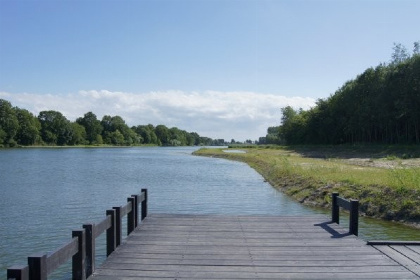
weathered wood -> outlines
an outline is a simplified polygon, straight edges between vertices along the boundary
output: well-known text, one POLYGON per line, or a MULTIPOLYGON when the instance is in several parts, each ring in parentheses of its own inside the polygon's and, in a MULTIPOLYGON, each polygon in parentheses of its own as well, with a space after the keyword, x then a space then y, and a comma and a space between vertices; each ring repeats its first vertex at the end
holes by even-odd
POLYGON ((147 190, 143 188, 141 194, 132 196, 127 199, 127 204, 123 206, 115 207, 111 210, 107 210, 105 219, 96 224, 83 224, 83 230, 73 231, 73 239, 49 255, 44 253, 35 255, 28 257, 28 266, 15 266, 8 268, 7 273, 9 279, 46 279, 48 275, 72 257, 73 279, 85 279, 91 275, 95 269, 95 239, 101 235, 106 230, 107 248, 107 256, 111 254, 122 241, 122 218, 127 214, 127 234, 130 234, 137 227, 138 223, 139 210, 138 203, 142 203, 142 216, 147 217, 147 190))
POLYGON ((136 200, 132 197, 128 197, 127 200, 129 206, 127 209, 127 235, 134 231, 135 227, 135 215, 134 211, 135 205, 134 207, 135 201, 136 200))
POLYGON ((95 269, 96 248, 95 247, 95 224, 84 224, 83 227, 85 230, 86 245, 85 247, 86 253, 86 257, 85 261, 86 265, 86 277, 88 277, 92 274, 95 269))
POLYGON ((131 212, 131 204, 129 203, 125 204, 127 205, 121 206, 120 215, 122 219, 125 215, 127 215, 130 210, 131 212))
POLYGON ((139 201, 139 195, 132 195, 131 197, 135 198, 134 199, 134 226, 136 229, 138 225, 139 209, 138 205, 139 201))
POLYGON ((339 224, 339 207, 337 203, 337 198, 339 195, 339 193, 332 193, 332 222, 339 224))
POLYGON ((142 195, 144 195, 144 199, 141 202, 141 220, 144 220, 147 216, 147 211, 148 205, 147 207, 148 201, 148 196, 147 189, 141 189, 142 195))
POLYGON ((116 248, 116 210, 114 209, 110 210, 107 210, 105 214, 111 218, 111 225, 106 231, 107 256, 109 256, 116 248))
POLYGON ((22 280, 29 280, 29 268, 28 266, 18 265, 14 265, 16 266, 9 267, 7 270, 7 279, 22 280))
POLYGON ((393 245, 395 246, 389 246, 393 249, 403 255, 407 258, 420 265, 420 255, 416 252, 405 246, 397 246, 393 245))
POLYGON ((36 254, 28 257, 29 277, 30 280, 47 280, 47 254, 36 254))
POLYGON ((142 189, 142 192, 139 194, 138 195, 138 202, 139 204, 143 202, 146 198, 145 192, 143 192, 143 190, 148 190, 146 189, 142 189))
POLYGON ((389 257, 397 263, 402 266, 416 275, 420 278, 420 255, 416 252, 405 246, 397 245, 390 246, 386 245, 373 245, 374 249, 375 248, 389 257))
MULTIPOLYGON (((420 246, 420 241, 396 241, 388 240, 390 241, 384 240, 370 240, 372 241, 367 241, 367 245, 395 245, 404 246, 408 246, 412 245, 413 246, 420 246)), ((420 247, 419 248, 420 250, 420 247)))
POLYGON ((351 205, 350 201, 347 200, 343 198, 339 197, 337 197, 337 204, 338 206, 343 208, 347 210, 350 210, 351 205))
POLYGON ((85 258, 86 254, 85 250, 86 246, 85 241, 85 231, 84 229, 82 230, 76 230, 72 231, 72 236, 73 238, 77 238, 78 244, 78 248, 77 253, 73 255, 72 260, 72 279, 75 280, 85 280, 86 278, 86 273, 85 258))
POLYGON ((293 278, 306 279, 417 279, 417 276, 382 253, 353 235, 349 234, 337 224, 325 223, 325 216, 301 217, 229 216, 196 215, 177 215, 155 214, 149 216, 104 263, 92 276, 92 280, 123 279, 162 279, 166 278, 179 279, 273 279, 293 278))
POLYGON ((350 212, 349 231, 350 233, 355 235, 358 236, 358 229, 359 213, 358 215, 359 209, 359 201, 357 200, 352 200, 354 199, 350 200, 350 212))
POLYGON ((111 280, 156 279, 237 279, 319 279, 378 279, 419 279, 416 277, 407 277, 406 273, 402 272, 393 272, 381 273, 379 278, 377 272, 353 273, 353 278, 348 276, 348 273, 326 272, 319 272, 321 273, 303 271, 285 272, 274 273, 268 272, 254 272, 254 273, 238 271, 230 272, 220 272, 204 271, 194 272, 184 271, 180 272, 172 271, 143 271, 139 274, 138 270, 124 270, 118 271, 106 269, 100 269, 101 276, 92 279, 111 280))
POLYGON ((105 219, 104 219, 95 226, 94 235, 95 239, 101 235, 104 232, 112 226, 112 217, 109 215, 107 215, 105 219))
POLYGON ((413 251, 420 255, 420 246, 416 245, 406 245, 407 247, 408 248, 413 251))
POLYGON ((73 238, 72 240, 61 247, 54 252, 47 256, 46 267, 47 265, 47 276, 51 273, 61 265, 68 261, 73 255, 77 253, 78 249, 78 240, 77 238, 73 238))
POLYGON ((115 211, 115 217, 114 215, 115 221, 115 238, 116 242, 115 246, 117 247, 121 244, 122 240, 122 226, 121 211, 121 207, 119 206, 117 207, 113 207, 113 208, 115 211))
POLYGON ((353 200, 353 199, 349 201, 345 199, 338 196, 340 194, 336 193, 332 193, 332 222, 339 223, 339 208, 342 207, 350 212, 349 231, 350 234, 358 235, 358 222, 359 218, 358 216, 359 208, 359 204, 358 200, 353 200))

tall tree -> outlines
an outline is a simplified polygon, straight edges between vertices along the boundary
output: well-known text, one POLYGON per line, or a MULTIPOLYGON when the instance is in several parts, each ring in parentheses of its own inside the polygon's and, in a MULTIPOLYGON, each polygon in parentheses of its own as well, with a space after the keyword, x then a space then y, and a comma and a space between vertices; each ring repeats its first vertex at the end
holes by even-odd
POLYGON ((23 145, 32 145, 41 142, 40 129, 41 131, 41 125, 38 119, 31 113, 25 109, 21 109, 16 107, 14 109, 18 120, 19 126, 16 136, 16 140, 18 144, 23 145))
POLYGON ((120 133, 123 137, 123 143, 117 145, 129 145, 136 144, 140 143, 141 139, 125 122, 120 116, 111 116, 107 115, 102 118, 101 123, 103 127, 103 136, 104 142, 108 144, 112 144, 116 141, 120 142, 120 133))
POLYGON ((409 54, 408 53, 407 48, 400 43, 394 43, 392 58, 392 63, 396 64, 399 63, 400 63, 409 58, 409 54))
POLYGON ((69 144, 74 145, 84 145, 88 143, 90 143, 85 139, 87 138, 86 134, 87 136, 86 130, 84 126, 76 122, 71 123, 71 124, 73 132, 72 137, 69 142, 69 144))
POLYGON ((60 112, 51 110, 49 111, 43 111, 39 113, 38 119, 41 124, 41 132, 42 138, 47 144, 60 145, 68 145, 73 136, 73 130, 70 121, 65 118, 60 112))
POLYGON ((414 53, 410 58, 402 44, 395 44, 392 64, 381 64, 375 68, 369 68, 352 80, 347 82, 332 95, 328 98, 318 100, 315 107, 307 111, 296 111, 290 107, 282 108, 282 124, 280 128, 280 137, 290 144, 300 144, 305 143, 314 144, 367 143, 412 144, 420 144, 420 56, 414 53))
POLYGON ((170 133, 168 128, 164 125, 157 125, 155 129, 155 133, 161 145, 167 146, 170 142, 170 133))
POLYGON ((15 111, 12 107, 10 102, 0 98, 0 146, 4 145, 5 146, 15 146, 16 142, 14 138, 18 131, 19 127, 19 123, 15 111))
POLYGON ((88 112, 82 117, 77 119, 76 122, 81 125, 84 126, 86 134, 86 140, 90 143, 88 144, 100 144, 98 143, 97 143, 98 137, 98 135, 101 135, 103 128, 100 121, 98 120, 96 115, 92 112, 88 112))
POLYGON ((414 42, 413 53, 413 55, 417 55, 420 54, 420 42, 418 41, 419 42, 414 42))

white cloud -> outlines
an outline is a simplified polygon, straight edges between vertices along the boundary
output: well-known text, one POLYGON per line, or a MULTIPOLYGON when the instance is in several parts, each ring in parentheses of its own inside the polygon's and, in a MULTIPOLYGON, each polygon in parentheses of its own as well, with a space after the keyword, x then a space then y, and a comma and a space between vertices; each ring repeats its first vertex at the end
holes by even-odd
POLYGON ((196 132, 203 136, 228 140, 233 139, 243 141, 247 139, 255 140, 265 135, 267 127, 278 125, 281 117, 280 108, 290 105, 295 108, 307 109, 315 104, 315 99, 300 97, 288 97, 272 94, 266 94, 251 92, 222 92, 216 91, 194 92, 188 92, 172 90, 158 92, 134 93, 90 90, 66 95, 59 95, 27 93, 14 93, 0 92, 0 98, 10 101, 12 105, 29 110, 36 115, 42 110, 55 110, 60 112, 72 121, 90 111, 96 114, 99 119, 106 115, 120 115, 129 125, 150 124, 163 124, 169 127, 176 127, 192 132, 196 132))

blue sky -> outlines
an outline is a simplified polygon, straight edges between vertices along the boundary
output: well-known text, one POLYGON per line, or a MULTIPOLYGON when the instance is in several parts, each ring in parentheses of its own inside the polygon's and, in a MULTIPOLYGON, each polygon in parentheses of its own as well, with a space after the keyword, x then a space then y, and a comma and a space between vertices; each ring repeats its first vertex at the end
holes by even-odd
POLYGON ((267 127, 280 124, 280 108, 288 105, 308 109, 319 98, 326 98, 348 80, 353 79, 367 68, 390 60, 394 42, 401 43, 411 51, 413 42, 420 40, 420 1, 414 0, 229 0, 218 0, 76 1, 52 0, 46 1, 0 0, 0 98, 11 101, 13 105, 28 109, 36 115, 42 110, 58 110, 72 120, 91 110, 101 118, 104 114, 121 115, 129 125, 152 123, 178 127, 210 137, 241 140, 257 138, 264 135, 267 127))

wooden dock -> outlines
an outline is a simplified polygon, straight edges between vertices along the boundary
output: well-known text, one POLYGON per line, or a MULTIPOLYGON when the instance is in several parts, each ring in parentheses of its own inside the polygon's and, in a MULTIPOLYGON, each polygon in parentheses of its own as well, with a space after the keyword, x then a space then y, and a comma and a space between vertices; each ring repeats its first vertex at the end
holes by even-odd
POLYGON ((101 267, 97 268, 89 279, 96 280, 121 279, 271 279, 419 279, 419 267, 420 253, 406 246, 406 253, 411 261, 410 266, 405 265, 388 254, 382 252, 388 250, 383 247, 366 245, 364 241, 349 233, 338 224, 327 222, 328 218, 322 215, 298 217, 294 216, 228 216, 206 215, 174 215, 154 214, 148 216, 107 259, 101 267))

